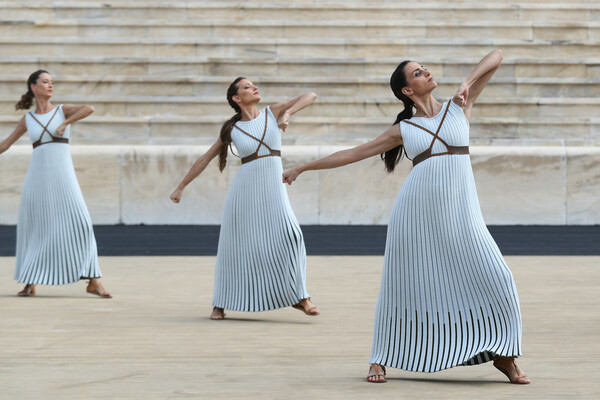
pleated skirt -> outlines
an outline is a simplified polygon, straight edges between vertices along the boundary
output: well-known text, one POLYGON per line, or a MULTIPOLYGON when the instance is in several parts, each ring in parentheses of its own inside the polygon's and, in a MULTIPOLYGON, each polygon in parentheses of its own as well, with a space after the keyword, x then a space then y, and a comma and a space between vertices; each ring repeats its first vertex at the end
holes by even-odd
POLYGON ((519 356, 521 352, 521 319, 518 295, 512 275, 485 224, 481 212, 470 162, 468 154, 433 157, 416 166, 411 172, 398 196, 389 222, 381 286, 376 308, 372 352, 370 362, 410 371, 433 372, 460 365, 474 365, 489 361, 495 356, 519 356))
POLYGON ((19 209, 17 228, 16 263, 14 278, 20 282, 30 284, 58 285, 72 283, 81 279, 101 277, 97 256, 97 248, 91 220, 76 177, 68 144, 50 143, 34 149, 30 164, 23 187, 19 209))
POLYGON ((231 310, 252 312, 272 310, 297 304, 300 300, 309 297, 306 288, 306 252, 302 232, 290 205, 285 185, 281 182, 282 170, 281 159, 277 157, 265 157, 242 165, 236 175, 227 195, 219 239, 214 284, 213 306, 231 310))

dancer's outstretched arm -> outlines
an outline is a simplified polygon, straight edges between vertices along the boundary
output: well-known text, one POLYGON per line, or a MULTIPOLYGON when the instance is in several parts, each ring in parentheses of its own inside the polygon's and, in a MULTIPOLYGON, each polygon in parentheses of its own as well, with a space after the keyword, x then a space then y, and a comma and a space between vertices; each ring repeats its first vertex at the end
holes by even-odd
POLYGON ((207 166, 219 153, 221 148, 222 143, 220 136, 215 143, 211 147, 207 152, 197 159, 183 179, 172 194, 170 195, 170 199, 175 203, 179 203, 184 189, 190 183, 198 176, 202 173, 207 166))
POLYGON ((502 50, 496 49, 485 56, 478 64, 467 78, 463 82, 454 97, 455 101, 459 106, 464 107, 464 113, 468 120, 470 120, 471 111, 474 103, 498 68, 503 58, 502 50))
POLYGON ((291 185, 296 179, 300 173, 310 170, 330 169, 342 166, 362 160, 375 155, 383 153, 395 147, 403 144, 399 123, 391 127, 385 132, 375 139, 369 142, 350 149, 339 151, 321 159, 316 160, 290 169, 283 173, 283 182, 291 185))
POLYGON ((65 117, 65 121, 56 129, 56 133, 62 137, 67 126, 67 125, 72 124, 80 120, 85 118, 90 115, 94 112, 94 107, 90 105, 82 105, 64 104, 62 107, 65 117))
POLYGON ((27 132, 25 116, 24 115, 17 125, 14 131, 4 140, 0 144, 0 155, 6 151, 26 132, 27 132))
POLYGON ((317 97, 316 93, 311 92, 285 102, 278 103, 269 107, 277 119, 279 128, 285 132, 289 123, 290 116, 315 102, 317 97))

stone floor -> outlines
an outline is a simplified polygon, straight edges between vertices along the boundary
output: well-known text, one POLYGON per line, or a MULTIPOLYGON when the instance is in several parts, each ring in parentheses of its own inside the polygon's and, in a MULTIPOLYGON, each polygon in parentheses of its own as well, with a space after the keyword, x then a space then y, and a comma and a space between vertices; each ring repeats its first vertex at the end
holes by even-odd
POLYGON ((216 399, 366 399, 370 398, 461 399, 539 398, 544 399, 600 398, 600 345, 598 339, 600 332, 600 257, 559 257, 509 256, 507 260, 514 274, 520 294, 524 326, 522 367, 533 380, 529 386, 512 385, 490 365, 457 368, 433 374, 420 374, 394 370, 388 371, 389 383, 376 385, 365 382, 370 348, 373 312, 379 285, 382 257, 311 256, 309 260, 308 287, 315 303, 321 307, 321 316, 307 317, 292 308, 257 314, 228 312, 226 321, 209 321, 214 257, 102 257, 103 281, 115 297, 109 301, 85 294, 85 283, 56 287, 38 287, 38 296, 31 298, 15 297, 21 286, 12 280, 14 257, 0 258, 0 399, 164 399, 193 398, 216 399))

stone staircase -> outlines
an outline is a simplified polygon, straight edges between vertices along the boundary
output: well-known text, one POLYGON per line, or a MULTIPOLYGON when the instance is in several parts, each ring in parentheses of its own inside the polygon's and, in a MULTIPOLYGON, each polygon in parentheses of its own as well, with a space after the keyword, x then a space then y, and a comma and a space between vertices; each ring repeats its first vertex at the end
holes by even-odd
MULTIPOLYGON (((189 202, 173 207, 166 197, 196 157, 216 139, 220 125, 232 112, 224 99, 226 87, 237 75, 247 76, 260 86, 265 106, 311 90, 320 95, 317 103, 296 116, 284 138, 286 166, 338 149, 370 140, 389 126, 400 109, 388 86, 389 75, 401 60, 408 58, 424 63, 441 84, 436 93, 441 98, 450 97, 476 62, 493 48, 502 48, 506 59, 478 101, 471 123, 472 157, 484 213, 489 223, 557 224, 600 223, 600 119, 597 115, 600 83, 600 1, 499 1, 480 3, 469 1, 442 2, 430 0, 413 3, 393 1, 195 1, 167 3, 160 1, 81 1, 53 2, 0 1, 0 128, 6 137, 23 114, 14 111, 14 104, 25 90, 27 74, 41 67, 50 70, 56 82, 55 103, 93 103, 96 113, 73 127, 73 155, 85 162, 76 166, 94 223, 218 223, 226 189, 236 167, 223 177, 208 171, 190 187, 189 202), (107 187, 117 193, 117 202, 105 193, 107 187), (101 166, 112 172, 102 175, 97 172, 101 166), (210 207, 199 207, 196 199, 210 207)), ((374 159, 341 170, 316 173, 291 188, 290 196, 302 223, 385 223, 396 193, 409 168, 407 162, 395 176, 385 176, 374 159), (350 185, 373 180, 372 193, 353 200, 350 185), (347 187, 326 186, 329 178, 347 182, 347 187)), ((24 137, 15 148, 0 157, 0 223, 15 223, 19 189, 30 149, 24 137)))

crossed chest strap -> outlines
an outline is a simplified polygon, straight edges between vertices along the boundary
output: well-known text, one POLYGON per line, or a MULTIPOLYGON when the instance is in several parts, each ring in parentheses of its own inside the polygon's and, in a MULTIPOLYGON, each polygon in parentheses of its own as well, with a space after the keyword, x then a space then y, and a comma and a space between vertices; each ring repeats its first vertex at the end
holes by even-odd
POLYGON ((449 109, 450 104, 451 100, 449 100, 444 113, 441 121, 435 133, 421 126, 410 121, 404 120, 405 123, 412 125, 425 131, 432 135, 433 139, 428 149, 416 156, 413 160, 413 167, 425 160, 431 157, 444 155, 451 154, 469 154, 469 146, 454 146, 447 144, 444 140, 439 137, 439 133, 449 109), (432 154, 432 150, 436 140, 440 141, 446 148, 448 150, 445 152, 432 154))
POLYGON ((245 131, 236 125, 233 126, 246 135, 255 140, 259 142, 259 144, 255 152, 245 157, 241 158, 242 165, 244 164, 257 159, 272 156, 276 156, 281 157, 281 150, 274 150, 269 147, 264 141, 266 135, 267 129, 268 113, 265 109, 265 121, 264 130, 262 136, 260 140, 245 131), (260 155, 259 157, 258 152, 263 145, 269 150, 270 154, 260 155))
POLYGON ((43 129, 41 134, 37 141, 35 141, 32 145, 34 149, 44 144, 51 143, 64 143, 68 144, 70 139, 52 135, 52 133, 47 129, 56 114, 57 114, 59 107, 60 106, 56 106, 54 112, 49 120, 45 126, 33 115, 30 111, 29 114, 43 129), (42 142, 42 136, 47 132, 51 138, 51 140, 46 142, 42 142))

